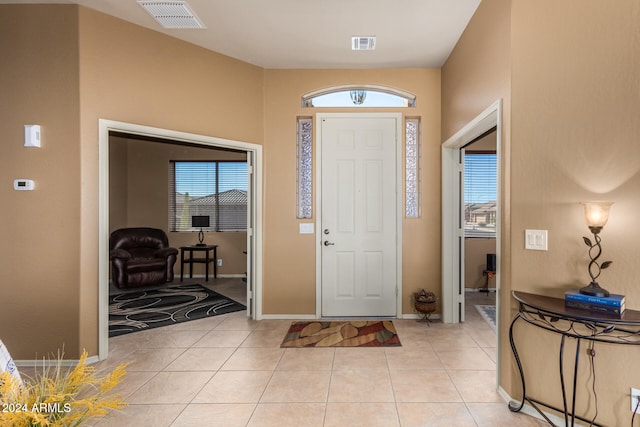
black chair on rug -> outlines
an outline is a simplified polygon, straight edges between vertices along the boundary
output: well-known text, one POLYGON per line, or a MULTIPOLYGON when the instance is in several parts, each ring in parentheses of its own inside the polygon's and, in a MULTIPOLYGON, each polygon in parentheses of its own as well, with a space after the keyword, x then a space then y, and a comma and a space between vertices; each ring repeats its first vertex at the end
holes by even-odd
POLYGON ((110 248, 110 259, 112 263, 112 281, 119 288, 126 288, 161 284, 173 281, 174 276, 173 269, 177 259, 178 249, 169 247, 166 233, 160 229, 140 227, 136 228, 127 228, 119 229, 111 233, 109 244, 110 248))

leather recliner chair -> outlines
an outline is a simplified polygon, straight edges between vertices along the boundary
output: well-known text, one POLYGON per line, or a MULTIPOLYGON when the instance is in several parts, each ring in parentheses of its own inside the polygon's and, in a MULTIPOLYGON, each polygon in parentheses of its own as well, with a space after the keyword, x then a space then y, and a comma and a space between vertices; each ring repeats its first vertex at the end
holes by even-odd
POLYGON ((168 246, 168 239, 166 233, 160 229, 140 227, 136 228, 125 228, 112 231, 109 242, 110 248, 110 260, 112 264, 112 281, 119 288, 123 288, 156 285, 173 281, 174 276, 173 269, 176 262, 178 250, 168 246))

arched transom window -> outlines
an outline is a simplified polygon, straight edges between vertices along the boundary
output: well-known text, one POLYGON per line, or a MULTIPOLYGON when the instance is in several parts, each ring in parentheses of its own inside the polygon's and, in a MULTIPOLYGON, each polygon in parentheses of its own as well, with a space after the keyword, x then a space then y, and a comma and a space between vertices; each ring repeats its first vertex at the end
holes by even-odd
POLYGON ((384 86, 372 85, 343 85, 318 90, 305 94, 302 98, 302 107, 416 107, 416 96, 408 92, 393 88, 384 86))

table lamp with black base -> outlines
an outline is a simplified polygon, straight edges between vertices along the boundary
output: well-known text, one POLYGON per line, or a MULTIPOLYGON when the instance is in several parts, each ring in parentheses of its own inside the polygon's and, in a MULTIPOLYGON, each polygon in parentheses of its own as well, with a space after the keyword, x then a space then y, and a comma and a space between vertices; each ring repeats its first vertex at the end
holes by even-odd
POLYGON ((204 243, 204 237, 203 228, 206 228, 210 226, 210 216, 192 216, 192 228, 201 228, 198 234, 198 238, 199 242, 194 246, 206 246, 206 243, 204 243))

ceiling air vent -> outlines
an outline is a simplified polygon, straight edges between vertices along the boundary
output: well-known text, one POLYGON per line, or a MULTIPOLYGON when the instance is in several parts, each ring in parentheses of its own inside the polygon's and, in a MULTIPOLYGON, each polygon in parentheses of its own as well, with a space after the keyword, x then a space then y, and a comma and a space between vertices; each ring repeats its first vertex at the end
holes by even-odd
POLYGON ((136 1, 141 6, 163 27, 169 29, 202 29, 206 28, 185 1, 136 1))
POLYGON ((352 39, 352 50, 374 50, 376 45, 376 36, 353 36, 352 39))

